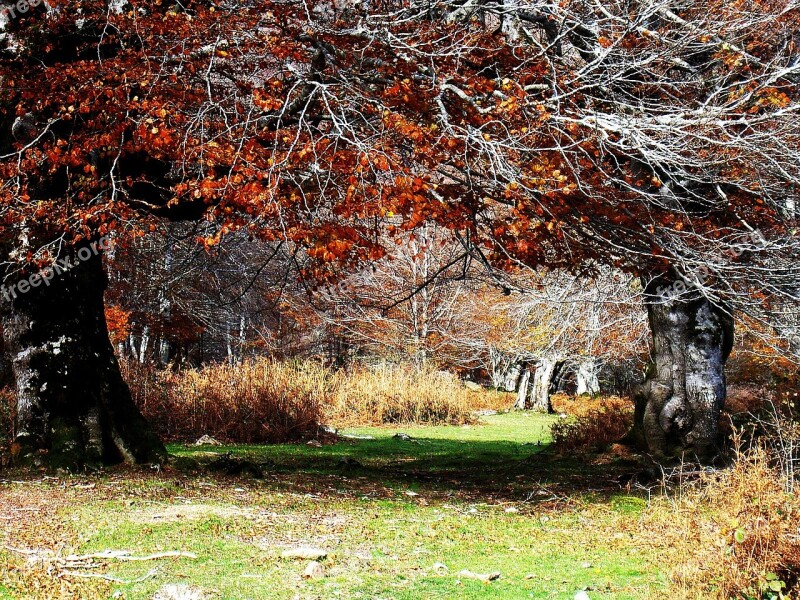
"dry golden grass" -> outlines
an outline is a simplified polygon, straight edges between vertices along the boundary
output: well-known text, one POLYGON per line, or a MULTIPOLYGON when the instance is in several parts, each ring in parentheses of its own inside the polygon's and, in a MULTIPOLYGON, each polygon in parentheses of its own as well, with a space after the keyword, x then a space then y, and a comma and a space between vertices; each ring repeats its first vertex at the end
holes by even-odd
MULTIPOLYGON (((767 599, 800 598, 800 496, 794 490, 796 473, 786 465, 797 460, 797 450, 800 446, 800 430, 795 417, 776 412, 772 420, 764 418, 758 422, 760 435, 745 448, 740 433, 733 429, 735 453, 732 466, 722 469, 697 472, 695 465, 678 469, 669 477, 665 495, 655 495, 640 522, 640 530, 633 535, 642 543, 658 548, 671 579, 667 598, 767 599)), ((632 423, 633 404, 630 400, 616 397, 591 399, 558 395, 552 398, 554 409, 571 417, 553 425, 554 446, 563 453, 597 450, 623 436, 632 423)))
POLYGON ((665 565, 672 565, 671 597, 694 598, 770 598, 797 597, 797 590, 792 590, 800 573, 800 498, 785 491, 786 482, 764 449, 754 448, 745 453, 741 453, 731 468, 706 474, 692 483, 685 483, 676 489, 669 501, 662 501, 661 510, 649 510, 644 517, 643 526, 663 549, 665 565))
POLYGON ((633 423, 634 406, 630 399, 614 396, 590 398, 585 396, 573 397, 558 393, 551 398, 553 410, 573 418, 562 419, 551 426, 554 447, 559 453, 590 452, 598 451, 619 440, 628 432, 633 423))
POLYGON ((129 363, 123 366, 124 375, 130 386, 137 405, 166 440, 191 440, 207 434, 224 441, 244 443, 285 442, 317 435, 321 422, 337 426, 397 423, 422 423, 426 424, 465 423, 471 420, 470 393, 456 377, 430 368, 417 369, 410 366, 390 366, 371 369, 363 366, 337 371, 326 368, 315 362, 281 362, 269 359, 255 359, 239 365, 220 364, 179 372, 159 371, 129 363))
POLYGON ((399 365, 374 368, 357 367, 346 372, 340 371, 334 375, 332 389, 323 406, 323 413, 329 422, 338 426, 402 423, 443 424, 459 424, 471 421, 470 393, 457 377, 430 367, 415 368, 409 365, 399 365))
POLYGON ((629 398, 617 396, 597 396, 593 397, 585 396, 572 396, 561 393, 551 395, 551 402, 554 412, 559 413, 563 413, 575 417, 581 417, 598 412, 618 410, 621 411, 633 411, 633 401, 629 398))
POLYGON ((244 443, 279 442, 298 440, 317 433, 320 421, 320 408, 330 388, 331 373, 312 363, 286 363, 265 359, 245 362, 239 365, 219 364, 197 370, 161 371, 131 363, 123 364, 123 374, 141 411, 163 437, 169 440, 192 440, 207 434, 224 440, 244 443))
POLYGON ((484 410, 495 410, 499 412, 503 412, 512 410, 518 395, 513 392, 508 392, 491 389, 482 388, 479 390, 468 390, 468 404, 471 410, 475 411, 484 410))

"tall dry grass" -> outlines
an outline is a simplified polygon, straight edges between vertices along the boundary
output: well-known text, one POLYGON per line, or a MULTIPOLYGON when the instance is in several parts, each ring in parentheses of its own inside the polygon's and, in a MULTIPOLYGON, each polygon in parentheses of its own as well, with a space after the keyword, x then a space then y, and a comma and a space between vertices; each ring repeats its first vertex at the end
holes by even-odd
POLYGON ((239 365, 219 364, 196 370, 164 371, 129 362, 123 364, 123 375, 128 383, 135 401, 144 415, 162 437, 168 440, 193 440, 203 435, 209 435, 230 442, 250 443, 295 441, 317 434, 321 418, 321 406, 330 387, 331 374, 311 363, 284 363, 266 359, 245 362, 239 365))
POLYGON ((322 408, 326 419, 337 426, 398 423, 439 424, 462 424, 472 420, 470 394, 462 382, 454 375, 428 367, 419 368, 411 365, 390 365, 373 368, 360 367, 336 373, 331 391, 322 408))
POLYGON ((558 393, 551 398, 553 409, 566 417, 554 423, 551 427, 554 448, 561 454, 586 453, 599 451, 624 437, 633 425, 634 405, 631 399, 614 396, 589 398, 584 396, 573 397, 558 393))
POLYGON ((787 482, 768 450, 758 446, 739 453, 730 468, 707 472, 691 483, 685 483, 672 492, 670 499, 645 517, 645 527, 663 548, 663 564, 669 568, 671 580, 670 596, 674 598, 714 598, 773 599, 798 597, 797 583, 800 572, 800 497, 787 491, 787 482))
POLYGON ((161 371, 133 363, 123 363, 123 374, 130 387, 135 401, 145 416, 166 440, 192 440, 207 434, 222 440, 241 443, 286 442, 317 435, 321 423, 337 426, 400 423, 465 423, 471 419, 469 393, 457 377, 428 368, 419 369, 409 366, 355 367, 346 371, 328 369, 315 362, 283 362, 264 358, 247 361, 240 365, 219 364, 180 372, 161 371))

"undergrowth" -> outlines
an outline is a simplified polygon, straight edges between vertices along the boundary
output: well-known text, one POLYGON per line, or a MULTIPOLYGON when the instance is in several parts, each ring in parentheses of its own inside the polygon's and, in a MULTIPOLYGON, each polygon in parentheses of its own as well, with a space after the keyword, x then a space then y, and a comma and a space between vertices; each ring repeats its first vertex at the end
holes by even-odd
POLYGON ((596 452, 621 439, 630 429, 633 421, 634 406, 632 400, 615 396, 591 398, 587 396, 572 397, 561 394, 553 396, 551 401, 555 411, 561 413, 562 418, 551 426, 554 449, 561 454, 596 452))
POLYGON ((360 365, 347 370, 333 370, 311 361, 282 362, 269 359, 253 359, 238 365, 220 364, 176 372, 159 370, 129 362, 123 365, 123 374, 142 413, 166 440, 193 440, 203 435, 210 435, 223 441, 243 443, 273 443, 299 440, 317 435, 321 424, 337 426, 380 424, 463 424, 471 421, 470 393, 455 376, 429 368, 418 369, 411 366, 391 366, 371 368, 360 365))
POLYGON ((800 500, 797 495, 787 491, 787 481, 775 462, 775 456, 763 446, 756 446, 738 452, 731 468, 706 472, 693 482, 683 484, 672 492, 669 510, 651 512, 648 519, 666 544, 674 567, 671 576, 675 591, 685 598, 715 598, 774 599, 797 597, 796 581, 800 573, 800 540, 798 526, 800 519, 800 500))

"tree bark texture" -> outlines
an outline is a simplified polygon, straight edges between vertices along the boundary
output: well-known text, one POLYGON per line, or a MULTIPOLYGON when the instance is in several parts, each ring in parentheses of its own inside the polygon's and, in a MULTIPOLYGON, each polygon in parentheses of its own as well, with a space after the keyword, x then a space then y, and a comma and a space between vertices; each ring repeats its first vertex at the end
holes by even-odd
POLYGON ((726 396, 725 364, 732 347, 734 326, 732 317, 724 308, 714 304, 694 290, 688 289, 680 281, 661 277, 649 283, 645 290, 645 298, 652 335, 652 355, 645 381, 636 395, 635 423, 632 435, 635 442, 658 459, 688 455, 703 460, 713 458, 719 451, 719 420, 726 396))
POLYGON ((15 279, 16 285, 12 287, 7 280, 2 292, 2 323, 6 348, 12 364, 17 396, 17 419, 12 454, 14 463, 80 469, 96 464, 161 462, 166 455, 165 448, 134 404, 128 387, 123 380, 109 339, 104 311, 103 294, 107 283, 98 249, 87 245, 74 250, 68 258, 70 265, 49 273, 49 277, 15 279))

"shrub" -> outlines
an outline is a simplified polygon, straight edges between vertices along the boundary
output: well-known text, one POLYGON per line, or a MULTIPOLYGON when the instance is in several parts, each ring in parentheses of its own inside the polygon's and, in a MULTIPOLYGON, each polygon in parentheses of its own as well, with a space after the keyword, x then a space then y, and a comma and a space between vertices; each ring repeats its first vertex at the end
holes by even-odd
POLYGON ((767 599, 792 597, 800 570, 800 542, 797 528, 800 517, 800 498, 788 491, 784 475, 774 466, 774 458, 765 447, 759 446, 738 454, 734 463, 729 469, 704 473, 697 481, 682 486, 680 497, 674 500, 670 510, 658 514, 650 524, 664 539, 673 555, 671 560, 680 564, 673 570, 672 579, 684 597, 767 599))
POLYGON ((628 411, 633 411, 633 401, 629 398, 617 396, 597 396, 591 397, 586 395, 576 396, 570 396, 566 394, 561 393, 551 395, 551 404, 554 412, 566 414, 570 416, 577 417, 584 416, 592 413, 613 410, 628 411))
POLYGON ((570 398, 566 396, 553 397, 553 407, 562 413, 562 418, 551 426, 554 447, 559 453, 590 452, 598 451, 619 440, 629 431, 633 422, 633 401, 615 396, 591 399, 587 397, 570 398))
POLYGON ((765 404, 770 402, 772 394, 768 392, 765 393, 764 389, 755 385, 729 385, 727 391, 724 409, 725 414, 734 416, 745 414, 760 410, 765 404))
POLYGON ((358 366, 346 371, 328 369, 315 362, 283 362, 262 358, 246 361, 240 365, 219 364, 181 372, 162 371, 130 362, 123 364, 123 374, 141 411, 164 439, 188 441, 207 434, 224 441, 243 443, 278 443, 316 436, 321 422, 337 426, 396 423, 465 423, 471 420, 469 393, 455 376, 429 368, 416 369, 410 366, 390 366, 374 368, 358 366))
POLYGON ((123 373, 130 387, 135 401, 144 415, 165 440, 193 440, 207 434, 225 441, 244 443, 288 442, 316 435, 319 429, 321 404, 328 388, 330 373, 313 363, 284 363, 265 359, 246 361, 240 365, 218 364, 201 369, 176 372, 162 371, 128 362, 123 364, 123 373))

